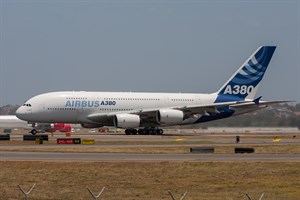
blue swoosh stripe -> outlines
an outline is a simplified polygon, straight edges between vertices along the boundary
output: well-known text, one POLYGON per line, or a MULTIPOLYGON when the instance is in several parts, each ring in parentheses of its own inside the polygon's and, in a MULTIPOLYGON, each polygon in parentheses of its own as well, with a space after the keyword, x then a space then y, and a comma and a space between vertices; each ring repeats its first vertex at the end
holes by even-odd
POLYGON ((215 102, 224 102, 228 100, 228 98, 223 98, 226 96, 233 98, 233 96, 244 99, 249 95, 254 96, 252 95, 256 95, 250 92, 254 90, 248 90, 249 87, 255 88, 262 79, 265 73, 276 47, 274 46, 262 46, 253 56, 249 58, 246 64, 237 71, 234 77, 220 90, 219 95, 215 102), (246 88, 249 92, 244 92, 246 88), (241 90, 238 88, 242 88, 241 90))

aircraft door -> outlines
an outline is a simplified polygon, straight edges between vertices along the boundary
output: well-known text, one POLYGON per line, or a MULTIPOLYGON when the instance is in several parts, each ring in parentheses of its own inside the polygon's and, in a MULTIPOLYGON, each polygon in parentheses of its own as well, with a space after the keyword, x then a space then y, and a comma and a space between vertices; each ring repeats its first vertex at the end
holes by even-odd
POLYGON ((164 96, 162 100, 163 100, 163 106, 169 106, 171 102, 170 98, 168 96, 164 96))
POLYGON ((39 119, 44 120, 48 120, 48 112, 45 111, 47 110, 45 104, 39 104, 36 106, 34 106, 33 111, 35 114, 39 116, 39 119))
POLYGON ((39 107, 39 111, 41 112, 45 112, 46 111, 45 106, 45 104, 40 104, 39 107))
POLYGON ((195 98, 196 102, 195 101, 196 105, 201 105, 201 98, 200 97, 196 95, 194 98, 195 98))
POLYGON ((83 119, 83 114, 84 112, 83 107, 78 107, 76 108, 77 112, 77 121, 81 121, 82 117, 83 119))

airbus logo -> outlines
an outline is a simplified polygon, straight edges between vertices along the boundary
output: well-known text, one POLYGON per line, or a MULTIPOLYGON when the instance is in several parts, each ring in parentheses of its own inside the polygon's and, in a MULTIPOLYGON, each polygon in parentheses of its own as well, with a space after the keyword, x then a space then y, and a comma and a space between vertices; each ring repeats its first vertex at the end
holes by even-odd
POLYGON ((109 105, 107 106, 112 106, 116 105, 116 101, 88 101, 84 100, 80 101, 74 101, 68 100, 67 102, 66 100, 65 107, 94 107, 105 106, 109 105))

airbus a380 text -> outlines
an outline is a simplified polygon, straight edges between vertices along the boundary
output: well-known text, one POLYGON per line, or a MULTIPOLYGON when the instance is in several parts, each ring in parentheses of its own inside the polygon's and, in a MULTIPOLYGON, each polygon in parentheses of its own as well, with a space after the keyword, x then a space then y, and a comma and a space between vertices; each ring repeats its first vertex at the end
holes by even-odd
POLYGON ((34 97, 25 102, 16 112, 17 117, 31 123, 69 123, 80 124, 84 127, 91 128, 106 126, 112 126, 126 129, 125 134, 162 134, 164 126, 184 125, 200 123, 225 118, 250 112, 263 108, 270 104, 285 102, 287 101, 261 101, 261 97, 255 98, 255 95, 275 50, 276 46, 260 46, 233 75, 217 92, 209 94, 187 93, 145 93, 123 92, 65 92, 54 92, 42 94, 34 97))

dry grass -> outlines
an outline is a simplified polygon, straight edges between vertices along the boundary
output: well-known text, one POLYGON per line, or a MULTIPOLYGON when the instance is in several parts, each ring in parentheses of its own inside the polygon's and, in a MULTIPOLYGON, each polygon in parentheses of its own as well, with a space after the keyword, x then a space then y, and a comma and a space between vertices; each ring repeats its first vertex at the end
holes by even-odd
POLYGON ((228 162, 157 162, 153 163, 149 162, 142 163, 129 162, 125 163, 101 162, 75 162, 71 163, 51 162, 10 161, 8 162, 0 162, 1 173, 0 176, 0 192, 1 200, 21 199, 23 197, 17 186, 20 183, 27 191, 33 183, 37 183, 36 187, 31 194, 29 199, 33 200, 40 199, 61 199, 65 200, 84 199, 91 199, 85 187, 89 186, 95 193, 100 191, 103 186, 107 188, 104 193, 103 199, 110 200, 122 199, 123 200, 146 200, 170 199, 166 191, 168 189, 172 190, 178 199, 183 192, 188 191, 187 200, 206 199, 220 200, 226 199, 230 200, 241 199, 246 199, 243 193, 247 192, 256 198, 263 192, 266 192, 265 199, 279 199, 292 200, 299 199, 300 193, 300 163, 276 162, 240 162, 236 163, 228 162))
MULTIPOLYGON (((96 194, 105 185, 106 189, 102 199, 111 200, 155 200, 159 199, 169 200, 167 189, 173 191, 178 200, 185 191, 189 191, 186 200, 210 199, 215 200, 235 200, 246 199, 244 193, 248 192, 254 199, 258 199, 261 193, 265 192, 265 199, 279 199, 292 200, 299 199, 300 193, 300 162, 173 162, 64 162, 0 161, 0 200, 13 200, 24 198, 16 185, 21 184, 27 191, 33 183, 38 183, 30 196, 30 200, 50 199, 65 200, 75 200, 92 199, 86 189, 88 185, 96 194)), ((179 146, 188 144, 197 147, 204 146, 205 141, 200 142, 196 141, 168 142, 160 142, 126 141, 97 143, 98 145, 83 146, 83 145, 66 146, 54 145, 55 141, 46 142, 42 145, 31 145, 35 142, 12 141, 8 142, 0 141, 0 151, 63 152, 107 152, 130 153, 189 153, 190 146, 179 146), (141 147, 132 146, 129 145, 143 144, 148 146, 141 147), (168 144, 181 144, 177 146, 168 146, 168 144), (120 144, 125 146, 108 146, 120 144)), ((254 147, 257 153, 278 153, 282 154, 293 153, 300 154, 300 144, 285 144, 276 143, 272 144, 253 145, 237 144, 219 146, 215 146, 215 152, 219 154, 224 153, 233 153, 234 147, 254 147)))
MULTIPOLYGON (((10 151, 41 152, 81 152, 85 153, 89 152, 94 153, 146 153, 150 154, 159 153, 190 153, 190 147, 201 147, 202 145, 182 146, 161 146, 149 145, 138 147, 132 147, 128 145, 120 147, 121 146, 91 145, 72 145, 68 146, 54 145, 46 145, 48 144, 40 145, 32 145, 34 142, 29 142, 31 145, 25 145, 20 146, 16 145, 11 146, 9 145, 4 145, 0 146, 0 151, 10 151)), ((215 146, 215 153, 221 154, 228 153, 234 153, 234 147, 255 147, 255 153, 282 154, 300 154, 300 144, 287 144, 283 145, 279 144, 268 144, 256 145, 236 144, 238 145, 215 146)), ((211 144, 212 148, 215 145, 211 144)), ((21 143, 24 144, 24 142, 21 143)))

